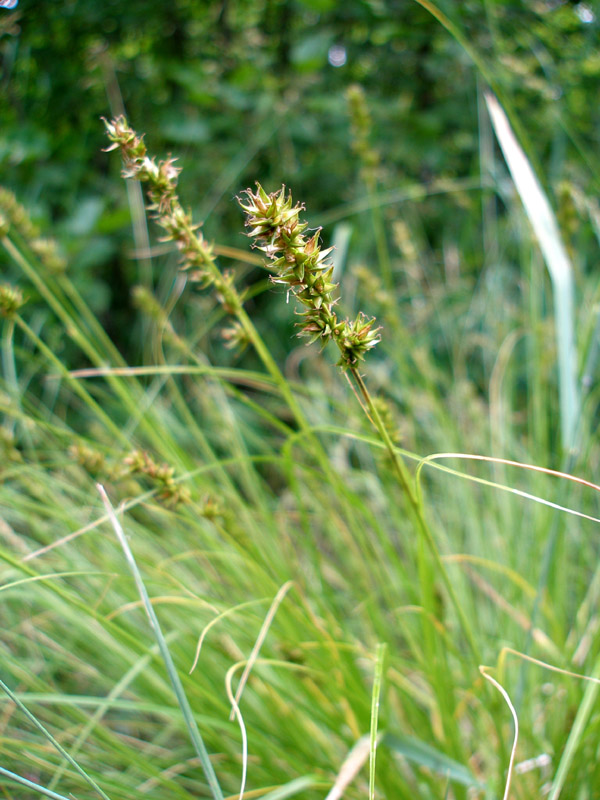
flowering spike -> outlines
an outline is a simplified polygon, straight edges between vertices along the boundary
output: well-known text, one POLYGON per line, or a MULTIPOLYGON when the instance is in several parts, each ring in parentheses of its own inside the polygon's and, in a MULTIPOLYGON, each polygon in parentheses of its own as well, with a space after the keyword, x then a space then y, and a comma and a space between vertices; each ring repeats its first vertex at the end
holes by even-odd
POLYGON ((341 351, 339 365, 345 369, 355 368, 367 352, 380 341, 379 328, 373 329, 374 319, 368 319, 361 311, 354 322, 338 320, 334 310, 337 300, 333 295, 339 284, 332 282, 333 266, 328 258, 333 248, 320 249, 320 228, 307 239, 303 234, 308 225, 300 220, 300 213, 305 210, 302 204, 293 205, 292 195, 284 187, 268 195, 258 182, 255 193, 249 188, 238 201, 245 214, 249 237, 255 240, 255 246, 267 255, 275 272, 271 278, 272 282, 285 286, 306 309, 300 313, 299 336, 309 336, 309 343, 319 340, 324 344, 333 338, 341 351))
POLYGON ((199 226, 192 223, 191 215, 183 210, 176 191, 178 178, 181 169, 175 165, 175 159, 170 156, 157 164, 154 158, 149 157, 142 136, 138 136, 122 115, 110 121, 104 120, 107 134, 112 144, 105 150, 119 149, 123 160, 123 177, 136 179, 147 184, 147 194, 150 201, 148 206, 157 222, 165 233, 161 241, 174 241, 182 256, 182 268, 190 271, 190 278, 204 286, 213 285, 219 290, 221 282, 212 249, 197 230, 199 226))

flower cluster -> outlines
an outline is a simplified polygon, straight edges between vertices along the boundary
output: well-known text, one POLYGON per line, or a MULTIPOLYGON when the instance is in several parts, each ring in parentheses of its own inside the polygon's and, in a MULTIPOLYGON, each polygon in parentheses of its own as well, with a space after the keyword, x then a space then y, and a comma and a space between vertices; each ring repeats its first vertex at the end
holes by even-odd
POLYGON ((357 155, 361 164, 361 175, 367 184, 375 181, 377 177, 377 170, 379 163, 379 155, 370 143, 370 139, 372 128, 372 123, 364 91, 360 85, 354 84, 347 89, 346 95, 351 123, 352 140, 351 144, 353 152, 357 155))
POLYGON ((52 239, 42 237, 39 229, 32 221, 27 211, 17 200, 14 194, 9 190, 0 185, 0 236, 6 236, 13 229, 20 235, 48 270, 56 275, 65 271, 67 265, 65 260, 59 251, 57 243, 52 239))
POLYGON ((82 442, 77 442, 70 445, 68 449, 69 456, 75 461, 90 475, 95 478, 101 477, 108 472, 105 457, 100 451, 90 447, 82 442))
POLYGON ((236 307, 239 301, 232 287, 230 277, 219 272, 215 265, 215 257, 210 246, 198 231, 200 224, 193 224, 191 215, 183 210, 176 191, 180 168, 176 167, 172 157, 157 163, 147 155, 147 150, 143 140, 128 124, 122 115, 109 122, 104 120, 108 137, 112 143, 106 151, 119 149, 123 162, 123 177, 136 179, 148 185, 147 193, 150 201, 150 207, 155 219, 165 233, 161 241, 174 241, 182 256, 182 268, 190 271, 191 279, 200 283, 205 287, 214 285, 219 298, 225 306, 236 307))
POLYGON ((22 293, 18 287, 14 287, 7 284, 0 284, 0 316, 7 318, 13 318, 19 309, 25 302, 22 293))
POLYGON ((304 234, 308 224, 300 220, 300 213, 305 209, 302 204, 293 205, 291 193, 286 194, 285 187, 268 195, 258 183, 256 193, 249 189, 244 192, 244 199, 237 198, 247 218, 248 235, 256 240, 256 246, 266 254, 275 273, 271 279, 274 283, 286 286, 304 307, 299 335, 309 336, 311 341, 319 340, 324 344, 330 340, 335 340, 341 354, 339 365, 346 369, 356 367, 366 353, 380 341, 379 328, 373 329, 374 319, 367 318, 361 311, 354 321, 339 320, 334 309, 338 301, 333 295, 338 285, 332 281, 333 267, 328 258, 332 248, 322 250, 319 243, 320 228, 307 238, 304 234))
POLYGON ((131 475, 144 475, 151 479, 158 491, 158 498, 173 506, 190 502, 191 496, 188 488, 177 483, 174 478, 174 469, 167 464, 156 464, 147 452, 136 450, 123 459, 123 463, 131 475))

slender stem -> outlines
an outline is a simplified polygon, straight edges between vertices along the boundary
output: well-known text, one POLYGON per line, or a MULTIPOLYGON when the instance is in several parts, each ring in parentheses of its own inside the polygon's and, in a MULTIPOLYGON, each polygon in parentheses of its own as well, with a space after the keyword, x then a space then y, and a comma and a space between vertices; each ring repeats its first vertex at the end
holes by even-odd
POLYGON ((223 794, 208 752, 178 673, 147 591, 136 561, 121 525, 117 517, 104 488, 101 484, 96 484, 97 488, 100 494, 108 516, 125 556, 128 566, 133 577, 147 615, 181 711, 193 745, 199 758, 212 795, 215 800, 223 800, 223 794))
POLYGON ((369 790, 369 800, 375 800, 376 748, 377 748, 379 711, 381 687, 384 669, 385 653, 388 646, 384 643, 378 643, 376 650, 375 661, 375 669, 372 693, 371 712, 370 737, 369 790))
POLYGON ((84 403, 91 408, 109 431, 127 447, 130 447, 130 442, 121 430, 104 411, 82 385, 78 379, 74 378, 51 350, 27 324, 22 318, 17 315, 14 320, 18 326, 34 343, 42 353, 57 369, 62 376, 69 384, 84 403))
POLYGON ((410 472, 401 457, 399 456, 362 377, 356 368, 350 368, 350 372, 362 396, 368 411, 368 415, 386 447, 392 461, 399 482, 408 500, 412 515, 419 531, 428 546, 440 573, 462 627, 474 659, 479 663, 481 662, 479 651, 470 625, 462 608, 425 517, 423 503, 414 490, 410 472))
MULTIPOLYGON (((74 311, 69 309, 67 297, 62 296, 58 286, 47 283, 35 267, 7 235, 0 239, 1 244, 30 280, 62 322, 68 335, 80 348, 93 364, 101 368, 106 367, 109 357, 115 359, 117 363, 125 364, 114 346, 105 334, 101 337, 106 351, 105 355, 99 350, 93 340, 82 327, 80 319, 76 318, 74 311)), ((134 384, 134 394, 128 390, 121 379, 109 371, 106 376, 107 381, 128 410, 135 421, 142 424, 144 431, 159 450, 164 441, 157 420, 151 420, 144 414, 140 414, 142 390, 138 382, 134 384)), ((46 353, 61 370, 68 380, 70 374, 46 346, 46 353)), ((84 304, 80 297, 76 305, 78 311, 89 320, 91 312, 83 314, 84 304)), ((86 399, 82 394, 83 388, 76 381, 71 384, 77 386, 77 392, 87 403, 90 395, 86 393, 86 399)), ((130 447, 130 442, 122 432, 119 437, 126 447, 130 447)), ((35 337, 36 343, 41 347, 41 338, 35 337)), ((27 336, 34 336, 33 331, 27 330, 27 336)), ((108 420, 108 416, 102 411, 104 420, 108 420)), ((96 405, 97 412, 102 410, 96 405)), ((72 300, 78 299, 72 295, 72 300)))
POLYGON ((52 800, 70 800, 63 795, 57 793, 45 787, 31 781, 8 770, 0 766, 0 775, 4 776, 13 781, 26 787, 39 794, 52 798, 52 800))
POLYGON ((380 266, 383 285, 387 291, 393 290, 393 276, 390 256, 380 207, 373 201, 376 195, 377 185, 374 179, 366 179, 367 196, 370 202, 370 211, 374 234, 378 258, 380 266))

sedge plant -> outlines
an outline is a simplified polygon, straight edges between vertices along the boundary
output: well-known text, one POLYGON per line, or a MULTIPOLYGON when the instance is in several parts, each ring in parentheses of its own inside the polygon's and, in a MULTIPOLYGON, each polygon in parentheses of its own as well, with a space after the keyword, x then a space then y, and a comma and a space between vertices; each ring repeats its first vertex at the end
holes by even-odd
MULTIPOLYGON (((302 384, 275 363, 251 316, 252 307, 237 275, 218 266, 226 246, 208 244, 179 200, 174 160, 156 163, 124 119, 114 119, 107 128, 129 176, 142 180, 163 235, 177 244, 187 275, 210 293, 188 295, 190 307, 201 302, 208 333, 227 315, 227 344, 258 355, 264 370, 211 364, 211 336, 187 336, 147 287, 136 292, 135 303, 153 324, 160 364, 126 365, 69 282, 69 271, 54 269, 12 198, 7 198, 2 243, 24 280, 2 286, 2 471, 0 480, 4 698, 0 702, 3 792, 9 797, 106 795, 112 800, 208 797, 211 793, 236 798, 246 776, 245 798, 308 798, 502 798, 509 764, 516 764, 510 797, 521 800, 542 794, 555 773, 554 795, 594 787, 593 749, 597 725, 591 691, 531 663, 518 712, 521 742, 514 753, 511 715, 496 690, 486 691, 479 663, 499 663, 498 680, 512 697, 521 664, 503 644, 523 649, 528 636, 534 656, 581 674, 595 672, 598 572, 588 583, 567 545, 534 619, 530 611, 536 588, 530 574, 558 511, 505 492, 508 474, 532 495, 549 495, 550 476, 497 463, 493 487, 481 461, 447 471, 429 469, 456 463, 438 454, 422 461, 407 449, 405 419, 399 441, 379 397, 382 382, 376 358, 393 361, 394 338, 363 312, 346 319, 340 307, 351 302, 344 279, 341 299, 318 231, 308 229, 303 208, 285 191, 247 190, 241 199, 251 240, 262 254, 273 283, 298 304, 297 331, 314 347, 296 349, 315 369, 302 384), (91 367, 73 370, 38 318, 44 301, 91 367), (204 749, 190 739, 194 719, 213 765, 206 780, 204 749), (317 355, 318 345, 337 350, 338 366, 332 369, 317 355), (100 506, 95 483, 103 483, 116 511, 100 506), (126 545, 129 576, 110 522, 126 545), (348 385, 360 402, 347 404, 348 385)), ((461 385, 436 388, 436 375, 402 371, 392 379, 403 384, 403 414, 420 427, 419 449, 473 435, 470 447, 485 450, 486 408, 461 385)), ((506 395, 512 397, 523 375, 498 357, 491 399, 496 421, 506 395)), ((592 564, 591 520, 571 532, 592 564)), ((594 515, 593 502, 572 483, 567 503, 594 515)), ((523 315, 508 320, 527 328, 523 315)))
MULTIPOLYGON (((336 344, 340 353, 338 364, 352 379, 367 416, 371 420, 390 456, 399 482, 406 497, 418 534, 433 557, 459 620, 475 663, 479 661, 478 650, 469 624, 449 578, 408 471, 394 444, 359 370, 359 366, 367 354, 380 340, 380 329, 374 326, 376 321, 360 311, 354 320, 339 319, 335 311, 337 285, 332 282, 333 266, 328 259, 331 249, 322 249, 319 243, 320 229, 307 238, 304 233, 309 225, 300 219, 301 204, 294 205, 291 194, 283 188, 268 195, 258 183, 256 191, 247 190, 240 205, 245 214, 248 234, 269 259, 275 284, 285 286, 304 307, 299 334, 324 345, 331 340, 336 344)), ((164 232, 164 241, 174 241, 181 255, 181 266, 202 288, 210 287, 225 310, 236 318, 237 324, 255 348, 265 366, 276 380, 299 424, 307 430, 305 417, 243 306, 243 297, 235 287, 233 274, 220 272, 212 249, 181 204, 176 190, 179 171, 171 157, 158 162, 148 155, 145 143, 122 116, 106 123, 111 150, 119 149, 124 163, 123 176, 146 183, 151 213, 164 232)), ((432 579, 427 556, 422 552, 419 559, 426 608, 433 609, 432 579)), ((323 458, 318 443, 314 443, 322 464, 330 475, 332 469, 323 458)), ((426 635, 432 649, 431 630, 426 635)))

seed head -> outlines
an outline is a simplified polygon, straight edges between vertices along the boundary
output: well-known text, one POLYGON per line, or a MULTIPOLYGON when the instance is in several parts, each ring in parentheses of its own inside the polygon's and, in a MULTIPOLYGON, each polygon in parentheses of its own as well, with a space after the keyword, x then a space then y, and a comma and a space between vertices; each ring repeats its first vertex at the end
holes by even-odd
POLYGON ((334 308, 338 301, 333 295, 338 286, 333 280, 333 265, 329 259, 332 248, 321 249, 319 228, 308 239, 304 234, 308 225, 299 218, 305 207, 301 204, 293 204, 291 193, 286 193, 285 187, 268 195, 258 182, 256 191, 246 190, 238 201, 245 214, 249 237, 255 239, 255 244, 270 260, 270 267, 274 273, 271 277, 272 282, 286 287, 304 307, 301 316, 299 336, 308 336, 311 342, 319 340, 324 344, 331 339, 335 340, 341 352, 339 365, 345 368, 353 368, 380 339, 379 328, 372 329, 375 320, 367 318, 361 311, 354 322, 337 318, 334 308))
POLYGON ((119 149, 123 160, 123 177, 135 179, 147 184, 147 195, 150 201, 149 208, 153 213, 154 218, 164 231, 161 241, 174 241, 182 257, 182 268, 190 271, 190 278, 206 286, 219 282, 213 268, 215 259, 211 248, 198 231, 200 224, 193 224, 191 215, 182 208, 176 191, 178 178, 181 169, 175 165, 175 160, 171 157, 156 163, 155 159, 149 157, 142 136, 138 136, 122 115, 111 121, 104 120, 108 137, 112 143, 106 150, 109 151, 119 149))
POLYGON ((11 286, 7 284, 0 284, 0 316, 7 318, 15 317, 14 316, 25 301, 22 293, 19 288, 11 286))

